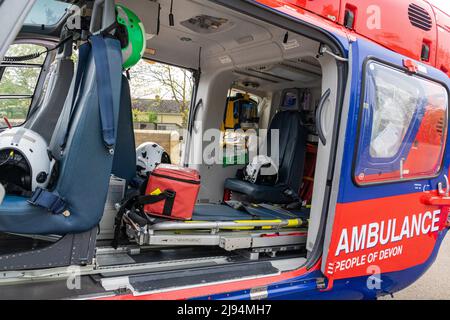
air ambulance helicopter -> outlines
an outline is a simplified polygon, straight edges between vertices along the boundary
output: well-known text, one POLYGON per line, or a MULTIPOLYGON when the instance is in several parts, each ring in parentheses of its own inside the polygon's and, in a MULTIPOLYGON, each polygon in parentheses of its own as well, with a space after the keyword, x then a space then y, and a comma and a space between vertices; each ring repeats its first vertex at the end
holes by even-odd
POLYGON ((415 282, 434 262, 447 230, 450 203, 448 129, 448 100, 450 84, 450 16, 442 1, 423 0, 379 1, 333 0, 150 0, 54 0, 2 1, 0 7, 3 28, 0 33, 0 111, 27 106, 26 119, 19 120, 6 116, 0 137, 0 299, 372 299, 397 292, 415 282), (129 79, 136 64, 142 59, 184 68, 192 73, 194 84, 181 163, 173 164, 163 146, 151 141, 137 147, 135 140, 129 79), (6 78, 31 69, 37 70, 35 85, 31 90, 3 85, 6 78), (249 145, 250 133, 258 137, 270 152, 255 155, 249 145), (205 134, 210 129, 219 132, 220 148, 211 148, 205 134), (25 44, 41 48, 24 55, 16 55, 12 47, 25 44), (227 146, 241 154, 220 154, 227 146))

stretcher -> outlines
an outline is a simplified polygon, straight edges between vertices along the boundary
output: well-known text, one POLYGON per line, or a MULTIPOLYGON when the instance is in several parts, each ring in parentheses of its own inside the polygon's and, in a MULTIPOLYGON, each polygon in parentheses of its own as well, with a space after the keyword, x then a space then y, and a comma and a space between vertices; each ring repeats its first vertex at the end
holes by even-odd
POLYGON ((244 210, 238 210, 226 205, 206 204, 199 204, 195 208, 192 221, 170 221, 164 220, 143 226, 139 225, 126 216, 126 232, 129 238, 134 240, 138 245, 163 246, 218 246, 228 251, 251 249, 252 259, 261 252, 277 252, 298 249, 306 243, 308 210, 290 211, 268 205, 261 205, 248 207, 244 210))

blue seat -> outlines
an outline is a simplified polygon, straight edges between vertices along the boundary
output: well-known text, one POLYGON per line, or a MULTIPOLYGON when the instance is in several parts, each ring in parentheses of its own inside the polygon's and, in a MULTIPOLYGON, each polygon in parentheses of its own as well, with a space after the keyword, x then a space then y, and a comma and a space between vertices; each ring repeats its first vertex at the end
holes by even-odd
POLYGON ((278 183, 273 186, 253 184, 249 182, 234 178, 225 180, 224 188, 246 195, 248 200, 256 203, 267 202, 281 204, 288 204, 297 200, 287 194, 286 189, 296 194, 298 194, 303 176, 303 172, 306 149, 306 140, 308 132, 302 121, 301 114, 296 110, 282 110, 275 115, 269 127, 268 138, 267 143, 270 156, 271 136, 271 130, 279 130, 279 176, 278 183))
MULTIPOLYGON (((25 234, 55 234, 62 235, 85 232, 95 227, 99 222, 102 216, 106 199, 113 162, 113 156, 105 146, 103 138, 97 86, 96 73, 105 71, 96 69, 93 53, 89 52, 86 69, 82 76, 77 107, 74 112, 66 146, 63 153, 59 155, 59 146, 57 142, 66 134, 68 128, 64 125, 71 112, 72 100, 71 96, 75 86, 75 78, 72 82, 63 110, 56 126, 51 145, 52 154, 59 156, 59 176, 54 191, 66 201, 70 215, 54 214, 43 208, 31 205, 26 198, 7 196, 0 207, 0 232, 9 232, 25 234)), ((116 129, 119 116, 121 88, 122 84, 122 55, 119 41, 111 38, 106 38, 105 43, 112 90, 112 105, 114 120, 116 129)))

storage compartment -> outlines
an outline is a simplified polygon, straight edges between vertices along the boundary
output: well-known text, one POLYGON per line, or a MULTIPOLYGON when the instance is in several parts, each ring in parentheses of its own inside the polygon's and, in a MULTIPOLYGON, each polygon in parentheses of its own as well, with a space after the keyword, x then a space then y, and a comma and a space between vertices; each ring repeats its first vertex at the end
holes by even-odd
POLYGON ((200 176, 196 170, 168 164, 160 164, 150 175, 145 196, 140 199, 140 203, 144 205, 144 212, 149 215, 162 217, 167 219, 188 220, 192 219, 192 214, 197 198, 200 186, 200 176))

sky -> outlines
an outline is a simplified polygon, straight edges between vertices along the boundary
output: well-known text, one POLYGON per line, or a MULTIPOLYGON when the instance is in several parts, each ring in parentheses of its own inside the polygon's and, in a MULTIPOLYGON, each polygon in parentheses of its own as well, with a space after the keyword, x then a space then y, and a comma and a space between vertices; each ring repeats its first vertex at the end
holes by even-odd
POLYGON ((33 6, 33 7, 26 19, 24 23, 31 24, 41 24, 52 25, 58 22, 60 18, 64 15, 65 11, 69 4, 52 0, 37 0, 33 6))

